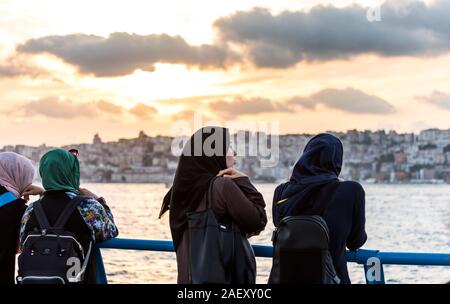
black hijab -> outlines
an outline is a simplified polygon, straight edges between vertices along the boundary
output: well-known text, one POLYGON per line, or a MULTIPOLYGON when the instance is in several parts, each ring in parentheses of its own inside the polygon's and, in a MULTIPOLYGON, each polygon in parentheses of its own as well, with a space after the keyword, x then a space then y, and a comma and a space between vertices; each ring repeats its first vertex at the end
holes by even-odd
POLYGON ((323 133, 315 136, 308 142, 301 156, 295 165, 289 182, 280 186, 276 189, 274 197, 273 216, 273 221, 276 226, 283 217, 289 215, 300 215, 301 211, 313 207, 311 197, 326 185, 337 181, 341 170, 343 159, 343 146, 341 141, 335 136, 330 134, 323 133))
POLYGON ((169 191, 164 198, 160 214, 160 218, 170 208, 170 226, 175 249, 177 249, 187 225, 187 213, 194 211, 197 209, 209 187, 210 181, 218 174, 220 170, 226 169, 226 156, 230 143, 229 131, 225 128, 217 127, 204 127, 191 136, 189 140, 185 145, 177 167, 172 188, 169 191))

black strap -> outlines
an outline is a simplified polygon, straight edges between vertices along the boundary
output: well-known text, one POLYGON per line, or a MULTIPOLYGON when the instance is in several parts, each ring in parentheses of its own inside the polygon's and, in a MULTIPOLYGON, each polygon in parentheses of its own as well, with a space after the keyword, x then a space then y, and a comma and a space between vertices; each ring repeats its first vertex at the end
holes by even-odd
POLYGON ((63 230, 65 225, 72 215, 74 211, 82 201, 86 199, 85 197, 81 196, 77 196, 71 200, 57 220, 54 226, 56 230, 57 229, 63 230))
POLYGON ((40 200, 37 201, 33 203, 33 208, 36 219, 38 226, 41 230, 47 230, 51 228, 50 224, 48 220, 47 216, 46 216, 42 206, 42 201, 40 200))
POLYGON ((215 181, 217 177, 215 175, 210 182, 210 183, 207 194, 207 209, 211 209, 212 207, 212 194, 214 182, 215 181))
POLYGON ((171 187, 167 193, 166 194, 163 200, 160 211, 158 219, 159 218, 160 220, 162 216, 169 210, 170 210, 170 202, 173 188, 171 187))

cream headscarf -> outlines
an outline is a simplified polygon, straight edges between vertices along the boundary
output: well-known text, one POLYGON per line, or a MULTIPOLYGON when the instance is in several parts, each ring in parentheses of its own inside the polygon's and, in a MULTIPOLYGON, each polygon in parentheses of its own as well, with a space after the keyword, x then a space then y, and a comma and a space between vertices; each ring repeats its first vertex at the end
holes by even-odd
POLYGON ((2 152, 0 155, 0 185, 6 188, 10 192, 14 194, 18 198, 20 198, 25 189, 32 183, 34 177, 35 171, 34 167, 31 161, 25 157, 13 152, 2 152))

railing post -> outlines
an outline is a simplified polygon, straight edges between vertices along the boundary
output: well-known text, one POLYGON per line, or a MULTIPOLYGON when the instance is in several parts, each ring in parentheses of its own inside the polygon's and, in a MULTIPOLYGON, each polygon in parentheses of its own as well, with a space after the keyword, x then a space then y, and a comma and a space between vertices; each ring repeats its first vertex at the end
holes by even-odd
POLYGON ((96 283, 99 284, 108 284, 107 277, 100 248, 96 247, 95 250, 95 259, 96 279, 96 283))

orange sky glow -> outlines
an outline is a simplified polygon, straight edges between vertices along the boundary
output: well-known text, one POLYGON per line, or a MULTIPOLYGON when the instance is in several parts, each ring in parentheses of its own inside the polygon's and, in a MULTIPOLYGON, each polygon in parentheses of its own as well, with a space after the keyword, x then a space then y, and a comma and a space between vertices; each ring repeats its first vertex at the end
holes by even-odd
POLYGON ((38 1, 0 0, 0 146, 12 144, 38 145, 43 143, 58 145, 91 141, 94 134, 99 133, 105 141, 136 136, 141 129, 150 135, 174 135, 173 124, 181 119, 191 123, 196 112, 206 121, 213 120, 223 125, 228 121, 255 122, 279 122, 281 133, 311 133, 329 130, 342 131, 353 129, 392 129, 402 132, 414 132, 433 127, 450 129, 450 21, 441 12, 450 7, 450 1, 303 1, 301 6, 297 1, 166 1, 157 4, 147 1, 74 1, 70 4, 49 0, 38 1), (368 22, 365 13, 369 7, 380 7, 381 21, 368 22))

